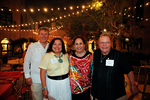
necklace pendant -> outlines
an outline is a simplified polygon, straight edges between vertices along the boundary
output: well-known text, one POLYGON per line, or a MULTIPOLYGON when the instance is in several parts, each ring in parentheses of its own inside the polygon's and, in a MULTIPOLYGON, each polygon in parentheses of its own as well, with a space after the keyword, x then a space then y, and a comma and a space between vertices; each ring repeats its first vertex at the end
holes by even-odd
POLYGON ((100 62, 102 63, 102 59, 100 62))
POLYGON ((58 55, 54 55, 57 59, 58 57, 58 62, 61 63, 64 61, 60 58, 64 55, 62 53, 60 57, 56 56, 58 55))
POLYGON ((61 64, 63 61, 60 57, 58 60, 61 64))

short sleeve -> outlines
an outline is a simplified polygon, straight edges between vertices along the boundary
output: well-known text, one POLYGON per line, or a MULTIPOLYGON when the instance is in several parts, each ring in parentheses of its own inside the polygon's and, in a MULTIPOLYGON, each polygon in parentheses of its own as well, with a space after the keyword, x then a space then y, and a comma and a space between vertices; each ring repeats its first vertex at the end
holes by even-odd
POLYGON ((47 70, 48 65, 48 61, 46 53, 45 55, 43 55, 41 62, 39 66, 39 68, 41 68, 47 70))

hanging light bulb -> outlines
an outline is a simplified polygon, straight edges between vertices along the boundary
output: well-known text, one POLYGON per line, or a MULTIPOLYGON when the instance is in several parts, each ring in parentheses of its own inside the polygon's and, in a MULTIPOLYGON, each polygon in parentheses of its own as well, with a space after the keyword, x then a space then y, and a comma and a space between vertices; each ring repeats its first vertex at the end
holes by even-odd
POLYGON ((33 12, 35 11, 31 8, 30 11, 33 12))
POLYGON ((108 31, 104 28, 104 30, 102 31, 106 32, 108 31))
POLYGON ((70 6, 70 9, 73 10, 73 8, 74 7, 70 6))
POLYGON ((48 11, 47 8, 44 8, 44 11, 47 12, 48 11))

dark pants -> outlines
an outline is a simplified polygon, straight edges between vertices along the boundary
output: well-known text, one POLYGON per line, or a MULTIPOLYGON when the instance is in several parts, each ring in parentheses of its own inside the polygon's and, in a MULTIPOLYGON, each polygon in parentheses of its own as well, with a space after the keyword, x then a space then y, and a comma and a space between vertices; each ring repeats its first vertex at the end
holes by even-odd
POLYGON ((90 100, 90 88, 88 89, 82 93, 78 94, 72 94, 72 100, 90 100))

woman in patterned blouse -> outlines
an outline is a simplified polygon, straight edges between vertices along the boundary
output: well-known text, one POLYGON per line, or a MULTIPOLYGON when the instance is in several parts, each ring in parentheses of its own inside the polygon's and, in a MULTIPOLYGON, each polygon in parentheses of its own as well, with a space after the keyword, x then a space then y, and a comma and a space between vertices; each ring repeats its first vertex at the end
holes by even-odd
POLYGON ((86 44, 85 40, 83 40, 85 39, 81 37, 77 37, 73 40, 73 44, 75 52, 69 56, 69 73, 70 83, 72 95, 72 100, 90 100, 91 83, 92 79, 93 65, 93 57, 92 53, 89 53, 91 52, 85 50, 86 44))

